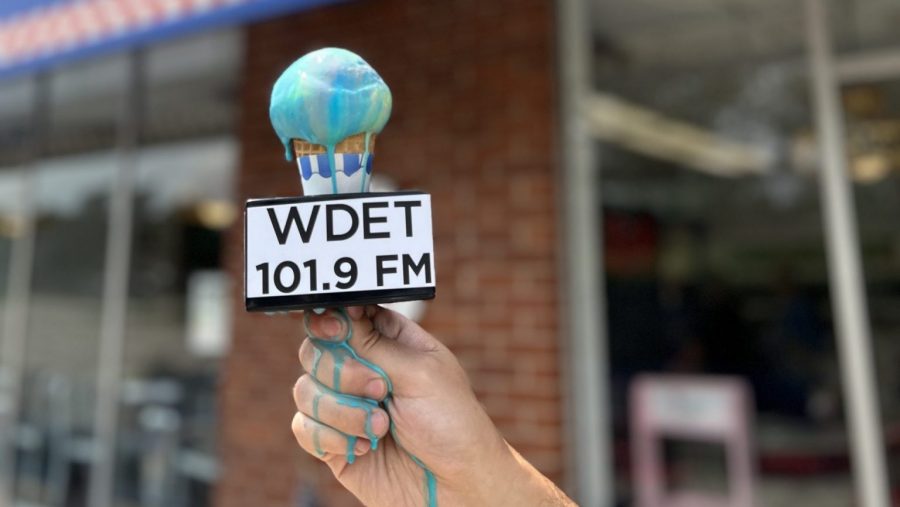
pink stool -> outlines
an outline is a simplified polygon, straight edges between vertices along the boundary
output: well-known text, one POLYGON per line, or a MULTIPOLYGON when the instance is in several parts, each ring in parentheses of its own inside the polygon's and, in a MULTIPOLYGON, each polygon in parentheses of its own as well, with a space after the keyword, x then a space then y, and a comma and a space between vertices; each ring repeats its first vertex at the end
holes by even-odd
POLYGON ((639 375, 630 386, 630 419, 633 484, 637 507, 753 507, 755 474, 751 449, 752 411, 748 385, 741 378, 724 376, 672 375, 639 375), (662 444, 664 438, 719 444, 725 447, 728 484, 728 491, 726 495, 689 491, 667 492, 662 444))

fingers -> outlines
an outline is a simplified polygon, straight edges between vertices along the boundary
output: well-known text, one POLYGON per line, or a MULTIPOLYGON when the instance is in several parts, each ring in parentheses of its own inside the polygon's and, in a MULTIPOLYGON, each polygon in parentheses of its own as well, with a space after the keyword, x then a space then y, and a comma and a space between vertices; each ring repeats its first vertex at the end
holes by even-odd
POLYGON ((374 327, 383 337, 395 340, 404 347, 423 352, 431 352, 444 347, 441 343, 416 323, 397 312, 389 309, 376 306, 366 307, 367 310, 372 309, 367 314, 371 319, 374 327))
POLYGON ((377 447, 377 440, 385 435, 389 428, 389 418, 386 412, 378 406, 376 402, 366 399, 335 392, 318 383, 309 375, 303 375, 294 386, 294 397, 297 408, 303 414, 344 434, 353 436, 364 437, 372 441, 372 447, 377 447))
POLYGON ((322 347, 317 347, 308 337, 302 344, 299 351, 299 358, 304 370, 311 374, 322 384, 333 390, 355 396, 378 400, 384 399, 388 393, 387 381, 376 371, 366 366, 355 359, 337 351, 337 356, 332 352, 327 351, 323 352, 322 347))
POLYGON ((347 461, 352 463, 355 456, 363 455, 371 448, 368 440, 349 437, 315 420, 301 412, 296 412, 292 422, 292 430, 299 445, 308 453, 323 459, 331 455, 337 455, 347 457, 347 461))
MULTIPOLYGON (((323 351, 315 377, 331 386, 336 385, 327 381, 329 375, 334 379, 340 376, 341 391, 344 391, 345 376, 328 369, 329 365, 337 365, 339 369, 347 368, 351 358, 356 359, 369 369, 378 372, 384 372, 389 379, 403 383, 414 380, 424 357, 443 348, 438 341, 418 326, 396 312, 375 306, 349 308, 348 310, 332 309, 320 314, 307 312, 304 317, 309 334, 315 339, 314 344, 323 351), (340 345, 345 341, 352 347, 352 353, 340 345), (324 356, 331 356, 330 363, 324 356)), ((311 367, 315 366, 314 351, 311 367)))

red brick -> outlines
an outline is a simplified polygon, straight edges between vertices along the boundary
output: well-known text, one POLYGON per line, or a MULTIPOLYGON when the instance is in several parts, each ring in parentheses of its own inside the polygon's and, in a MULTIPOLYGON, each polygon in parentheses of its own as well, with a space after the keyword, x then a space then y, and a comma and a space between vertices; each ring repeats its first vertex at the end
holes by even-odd
MULTIPOLYGON (((243 198, 298 194, 296 169, 282 158, 282 150, 268 123, 268 98, 272 83, 286 66, 306 51, 326 45, 346 47, 361 54, 380 72, 394 93, 394 115, 378 142, 375 171, 393 178, 403 188, 418 188, 433 193, 438 298, 429 304, 423 325, 456 352, 470 376, 475 392, 508 440, 554 481, 563 478, 563 420, 559 374, 558 243, 557 154, 553 5, 548 0, 442 0, 383 0, 343 3, 253 25, 247 29, 240 117, 241 167, 238 192, 243 198)), ((294 443, 289 426, 294 409, 289 391, 300 371, 295 353, 302 334, 296 317, 252 315, 243 312, 240 286, 234 292, 234 336, 220 391, 221 420, 220 445, 224 473, 215 496, 219 507, 295 505, 301 491, 313 492, 328 506, 359 505, 335 482, 327 468, 303 453, 294 443)), ((229 232, 226 265, 241 280, 243 231, 240 225, 229 232)))

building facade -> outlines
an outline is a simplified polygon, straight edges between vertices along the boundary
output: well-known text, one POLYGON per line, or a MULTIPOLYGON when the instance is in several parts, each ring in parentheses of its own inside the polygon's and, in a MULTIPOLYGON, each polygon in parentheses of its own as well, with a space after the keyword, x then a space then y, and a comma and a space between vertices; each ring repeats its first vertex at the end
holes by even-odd
POLYGON ((288 393, 300 372, 296 352, 302 337, 296 315, 250 315, 243 310, 241 202, 252 197, 298 195, 301 191, 295 166, 286 162, 268 119, 269 93, 277 75, 301 54, 324 45, 345 47, 366 57, 390 85, 396 101, 391 121, 379 141, 375 173, 400 188, 427 190, 433 197, 439 297, 426 305, 421 322, 458 354, 482 402, 510 442, 556 482, 565 478, 559 316, 559 164, 554 9, 552 2, 356 2, 338 3, 252 1, 223 3, 46 2, 10 6, 0 30, 2 71, 3 161, 7 201, 5 249, 9 290, 2 362, 14 382, 6 387, 15 404, 2 426, 5 494, 20 501, 51 505, 353 505, 324 468, 296 447, 288 424, 295 409, 288 393), (66 407, 57 414, 46 410, 55 404, 66 407))
MULTIPOLYGON (((374 175, 396 188, 426 190, 433 198, 438 298, 425 304, 419 320, 459 357, 481 402, 511 444, 583 505, 634 505, 639 490, 631 387, 647 373, 715 382, 723 374, 752 392, 752 489, 762 506, 881 506, 900 473, 900 380, 893 365, 899 356, 900 246, 896 217, 900 214, 900 45, 895 28, 900 9, 893 0, 838 0, 692 2, 599 0, 6 0, 0 11, 0 505, 89 506, 355 506, 324 466, 302 452, 293 441, 291 386, 301 373, 296 351, 303 338, 298 315, 251 315, 243 309, 243 201, 258 197, 299 195, 297 168, 287 161, 267 117, 270 88, 283 69, 305 52, 325 46, 345 47, 363 56, 384 78, 394 94, 394 114, 378 141, 374 175)), ((669 489, 729 489, 728 462, 717 446, 677 441, 660 448, 669 489)))
MULTIPOLYGON (((438 297, 427 304, 421 323, 460 357, 478 396, 507 439, 542 471, 559 482, 564 476, 558 309, 558 154, 553 9, 551 2, 531 1, 417 3, 391 0, 340 4, 256 24, 247 28, 241 97, 239 199, 299 194, 301 188, 294 164, 286 162, 268 121, 268 100, 273 81, 298 56, 324 45, 347 48, 364 56, 390 86, 395 100, 391 119, 379 139, 373 174, 390 177, 400 189, 422 189, 433 196, 438 297)), ((342 492, 328 469, 296 448, 289 426, 294 410, 289 391, 300 372, 296 352, 303 337, 298 315, 270 316, 244 313, 240 291, 233 298, 234 340, 223 371, 220 450, 224 474, 216 492, 218 506, 285 505, 315 495, 323 505, 356 505, 346 492, 342 492)), ((243 229, 239 223, 230 230, 225 259, 233 279, 240 279, 243 267, 243 229)))

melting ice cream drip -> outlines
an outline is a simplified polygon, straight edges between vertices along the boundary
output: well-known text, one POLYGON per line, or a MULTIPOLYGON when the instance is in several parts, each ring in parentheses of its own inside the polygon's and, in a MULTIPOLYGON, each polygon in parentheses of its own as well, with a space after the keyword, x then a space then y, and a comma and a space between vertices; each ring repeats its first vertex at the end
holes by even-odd
MULTIPOLYGON (((388 411, 392 399, 393 385, 389 377, 382 368, 358 355, 349 342, 352 337, 352 327, 350 319, 344 308, 338 308, 337 312, 344 321, 347 332, 341 341, 334 341, 315 336, 310 330, 308 323, 309 313, 304 314, 304 323, 305 329, 315 349, 312 377, 321 390, 334 397, 340 405, 361 409, 365 411, 365 433, 371 444, 373 451, 377 450, 379 439, 372 429, 371 420, 374 409, 380 406, 376 400, 349 395, 339 392, 341 383, 341 373, 347 357, 354 359, 383 379, 387 387, 387 394, 383 402, 384 410, 388 411), (318 381, 316 375, 324 351, 330 354, 333 362, 333 390, 318 381)), ((435 475, 419 458, 404 449, 397 438, 395 424, 390 420, 390 431, 395 443, 423 471, 425 480, 424 491, 427 507, 437 507, 437 483, 435 475)), ((346 461, 352 465, 355 461, 354 447, 357 441, 357 436, 344 434, 347 439, 346 461)), ((319 446, 317 428, 313 435, 316 452, 323 455, 319 446)), ((314 397, 313 417, 318 418, 318 405, 314 397)))
MULTIPOLYGON (((270 119, 284 148, 287 161, 297 156, 305 195, 367 191, 370 180, 372 141, 385 125, 391 113, 392 101, 390 90, 375 70, 356 54, 339 48, 325 48, 307 54, 293 63, 277 80, 271 94, 270 119), (299 153, 297 142, 324 146, 324 159, 317 158, 318 153, 299 153), (351 137, 364 135, 362 150, 346 151, 341 145, 351 137), (359 155, 359 170, 347 171, 344 164, 354 160, 345 158, 348 153, 359 155), (320 167, 319 161, 327 163, 327 171, 320 167)), ((352 331, 347 313, 342 307, 339 312, 346 322, 348 332, 344 340, 337 342, 316 338, 308 329, 308 313, 303 321, 316 351, 312 376, 315 380, 318 366, 324 351, 330 354, 334 363, 333 390, 319 384, 320 389, 335 397, 339 404, 362 409, 366 412, 365 434, 372 441, 372 451, 377 449, 378 439, 371 428, 371 416, 378 401, 340 393, 341 373, 346 357, 353 358, 383 378, 387 385, 388 393, 383 403, 386 411, 392 398, 393 386, 385 372, 378 366, 360 357, 349 344, 352 331)), ((407 452, 408 456, 423 470, 425 477, 425 497, 428 507, 437 506, 436 477, 417 457, 407 452)), ((358 437, 347 435, 346 459, 351 465, 355 460, 354 447, 358 437)), ((322 454, 317 430, 313 430, 316 453, 322 454)), ((318 398, 313 398, 313 417, 318 418, 318 398)), ((391 421, 391 432, 399 448, 394 425, 391 421)))
POLYGON ((302 140, 295 140, 293 146, 305 195, 315 195, 367 191, 372 167, 375 136, 370 133, 353 135, 342 141, 335 147, 326 147, 302 140))
MULTIPOLYGON (((285 149, 286 159, 291 160, 295 155, 292 144, 296 139, 324 147, 330 171, 331 193, 363 191, 367 188, 367 173, 361 175, 359 188, 341 189, 335 169, 339 143, 352 136, 365 135, 365 146, 359 153, 363 167, 369 163, 369 143, 371 136, 381 132, 391 113, 392 97, 389 89, 377 72, 356 54, 340 48, 325 48, 304 55, 284 71, 273 87, 270 105, 270 120, 285 149)), ((307 182, 304 178, 304 189, 308 196, 307 182)))

